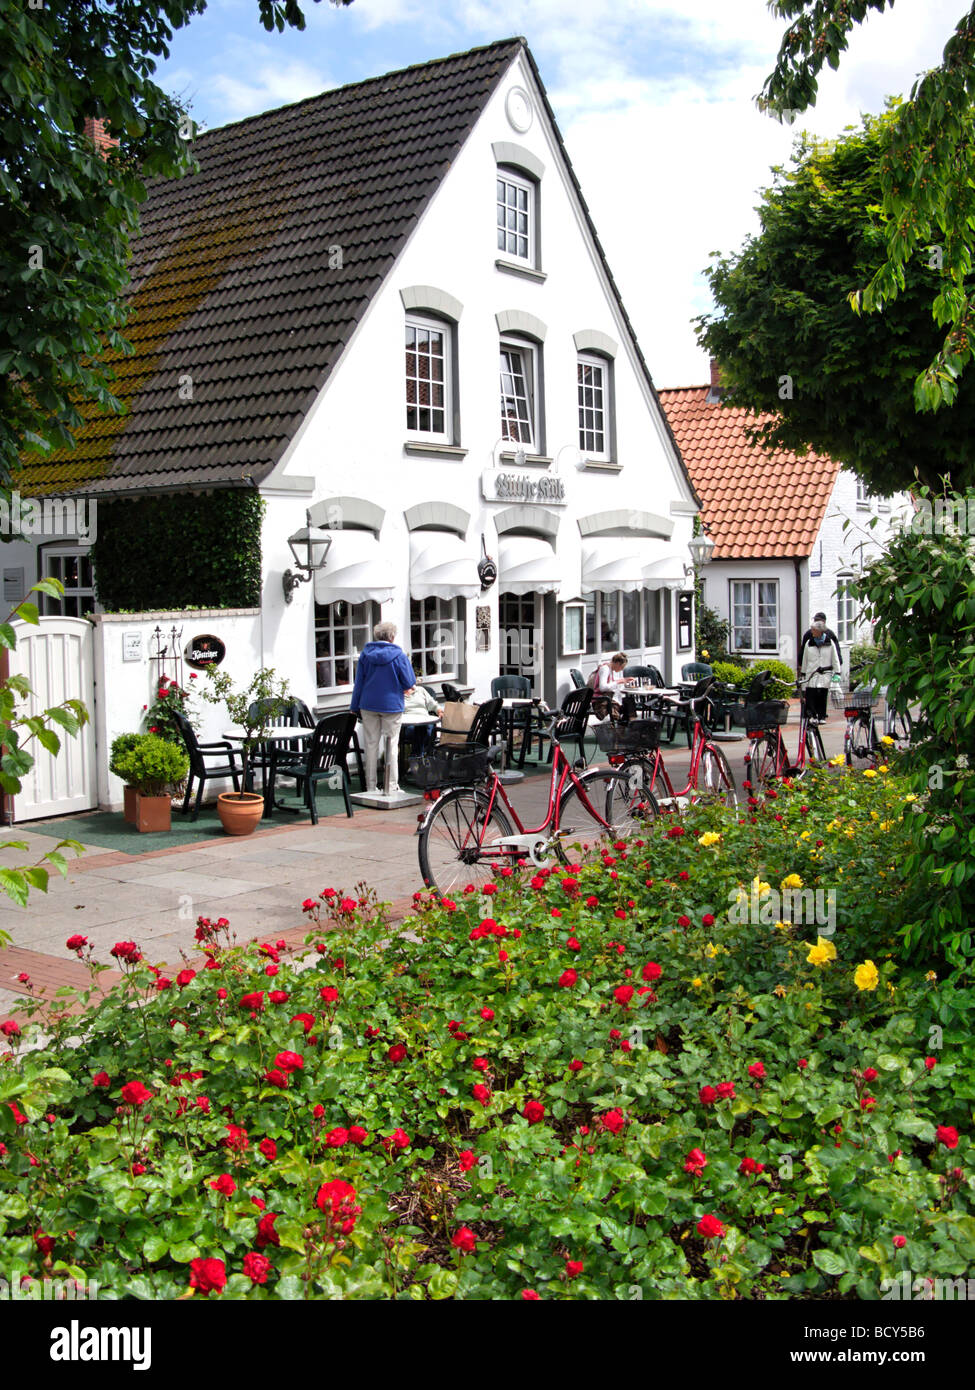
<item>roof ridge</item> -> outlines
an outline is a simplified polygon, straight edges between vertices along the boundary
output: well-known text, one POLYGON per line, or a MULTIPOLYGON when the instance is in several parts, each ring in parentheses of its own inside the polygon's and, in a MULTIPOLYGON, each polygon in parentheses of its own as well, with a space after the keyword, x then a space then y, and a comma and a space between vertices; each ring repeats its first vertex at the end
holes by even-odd
POLYGON ((252 121, 265 120, 270 116, 290 111, 341 92, 347 92, 425 68, 432 68, 462 58, 466 58, 515 45, 527 48, 527 40, 521 36, 514 36, 470 49, 398 68, 391 69, 383 73, 339 86, 326 88, 317 93, 290 103, 275 106, 231 122, 209 128, 198 135, 197 141, 203 141, 209 136, 241 127, 252 121))

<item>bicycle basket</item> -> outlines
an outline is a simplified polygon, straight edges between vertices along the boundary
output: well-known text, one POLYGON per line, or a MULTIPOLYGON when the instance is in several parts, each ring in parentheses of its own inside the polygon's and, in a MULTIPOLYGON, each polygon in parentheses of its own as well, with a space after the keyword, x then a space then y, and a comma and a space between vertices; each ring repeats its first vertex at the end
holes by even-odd
POLYGON ((765 728, 786 723, 788 718, 788 704, 784 701, 765 701, 735 706, 731 710, 731 722, 736 727, 743 727, 747 730, 765 728))
POLYGON ((661 721, 656 719, 632 719, 626 723, 609 723, 595 726, 593 730, 598 747, 607 753, 653 751, 659 746, 659 741, 661 721))
POLYGON ((436 747, 429 755, 410 758, 408 766, 410 781, 422 789, 439 788, 458 785, 466 785, 487 779, 490 773, 489 750, 483 746, 447 745, 436 747))
POLYGON ((875 688, 871 685, 867 685, 850 692, 846 696, 844 701, 845 711, 849 717, 870 709, 876 705, 878 697, 875 688))

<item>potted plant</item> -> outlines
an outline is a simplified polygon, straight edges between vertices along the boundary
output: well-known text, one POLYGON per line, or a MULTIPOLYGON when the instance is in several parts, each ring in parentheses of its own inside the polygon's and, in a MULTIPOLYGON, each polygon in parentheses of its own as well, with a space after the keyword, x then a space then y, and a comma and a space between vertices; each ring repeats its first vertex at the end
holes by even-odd
POLYGON ((185 752, 155 735, 148 734, 131 736, 135 741, 116 757, 113 750, 114 770, 135 793, 134 824, 141 833, 167 831, 171 828, 171 788, 188 774, 189 762, 185 752))
POLYGON ((246 789, 251 781, 254 751, 261 743, 267 740, 277 718, 281 715, 293 699, 285 681, 277 677, 272 668, 260 668, 246 686, 236 687, 229 673, 212 664, 204 668, 209 685, 201 688, 200 693, 207 701, 224 705, 232 722, 243 731, 241 741, 242 791, 221 793, 217 799, 218 814, 225 831, 230 834, 248 834, 255 829, 263 813, 264 797, 246 789))
MULTIPOLYGON (((125 781, 125 773, 120 769, 119 760, 135 748, 144 736, 136 733, 126 733, 118 736, 112 743, 108 770, 125 781)), ((135 804, 136 792, 135 788, 126 782, 124 789, 124 820, 129 823, 135 823, 136 808, 135 804)))

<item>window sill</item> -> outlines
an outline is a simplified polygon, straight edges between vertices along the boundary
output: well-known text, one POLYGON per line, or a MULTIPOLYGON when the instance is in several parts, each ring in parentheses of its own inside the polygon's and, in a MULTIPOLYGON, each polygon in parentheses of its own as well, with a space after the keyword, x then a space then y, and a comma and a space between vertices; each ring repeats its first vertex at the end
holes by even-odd
POLYGON ((541 283, 546 282, 547 274, 528 266, 496 258, 495 265, 497 270, 541 283))
POLYGON ((856 504, 857 511, 871 512, 872 508, 870 503, 858 501, 856 504))
MULTIPOLYGON (((545 456, 526 453, 523 466, 530 467, 548 468, 554 460, 549 456, 545 456)), ((516 465, 517 455, 513 452, 502 452, 499 456, 500 460, 509 465, 516 465)))
POLYGON ((617 473, 623 471, 622 465, 610 460, 603 460, 586 458, 581 463, 580 467, 584 470, 605 471, 617 473))
POLYGON ((453 459, 460 460, 467 456, 468 451, 460 446, 456 446, 416 440, 407 440, 403 447, 406 454, 416 456, 453 459))

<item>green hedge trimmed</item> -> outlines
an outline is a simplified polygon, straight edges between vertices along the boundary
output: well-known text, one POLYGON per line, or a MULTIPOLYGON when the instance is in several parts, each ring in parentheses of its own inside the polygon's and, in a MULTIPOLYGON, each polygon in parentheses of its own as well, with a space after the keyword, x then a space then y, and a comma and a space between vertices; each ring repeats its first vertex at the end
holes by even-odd
POLYGON ((174 494, 98 502, 98 536, 92 548, 97 598, 106 611, 137 611, 198 607, 259 607, 261 591, 261 525, 264 501, 253 489, 224 489, 200 495, 174 494))

